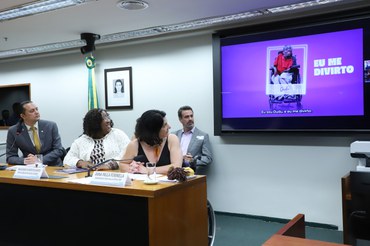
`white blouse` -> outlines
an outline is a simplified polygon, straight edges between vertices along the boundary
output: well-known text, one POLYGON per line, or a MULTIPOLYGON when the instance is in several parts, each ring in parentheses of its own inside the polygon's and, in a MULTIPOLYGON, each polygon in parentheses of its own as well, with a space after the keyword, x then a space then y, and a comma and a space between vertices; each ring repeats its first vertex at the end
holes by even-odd
MULTIPOLYGON (((122 159, 125 153, 128 144, 130 140, 126 133, 121 130, 116 128, 112 128, 110 132, 105 136, 103 138, 103 143, 105 154, 105 160, 110 159, 118 159, 116 160, 122 159)), ((77 162, 80 160, 87 161, 91 161, 90 156, 94 146, 94 140, 90 137, 84 134, 83 134, 73 142, 68 152, 63 161, 65 165, 72 167, 76 167, 77 162)))

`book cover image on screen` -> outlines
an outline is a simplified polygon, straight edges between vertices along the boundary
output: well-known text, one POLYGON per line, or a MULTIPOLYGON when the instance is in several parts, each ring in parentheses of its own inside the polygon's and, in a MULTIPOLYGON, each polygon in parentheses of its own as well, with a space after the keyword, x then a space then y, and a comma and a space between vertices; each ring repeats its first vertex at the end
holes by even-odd
POLYGON ((219 57, 214 58, 214 64, 220 75, 215 81, 220 91, 214 94, 220 97, 215 99, 215 108, 220 110, 215 116, 215 120, 222 122, 215 124, 215 133, 252 131, 259 130, 281 131, 312 130, 347 131, 370 130, 370 109, 367 105, 369 98, 370 74, 366 80, 366 72, 370 73, 370 55, 369 48, 365 46, 366 42, 370 43, 370 23, 369 19, 322 25, 299 30, 299 37, 294 30, 276 31, 260 34, 230 37, 213 36, 219 41, 214 43, 218 44, 219 57))

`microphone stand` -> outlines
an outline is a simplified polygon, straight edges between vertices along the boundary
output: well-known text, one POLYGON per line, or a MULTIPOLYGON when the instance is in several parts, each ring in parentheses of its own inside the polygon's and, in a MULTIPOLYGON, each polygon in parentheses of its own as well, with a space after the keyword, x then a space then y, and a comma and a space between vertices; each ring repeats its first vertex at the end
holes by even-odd
POLYGON ((137 162, 144 162, 144 158, 146 158, 142 155, 138 155, 133 158, 127 159, 118 160, 114 159, 109 159, 95 165, 89 168, 88 167, 88 172, 86 176, 84 177, 91 177, 91 173, 90 175, 91 170, 95 169, 95 168, 100 166, 108 162, 113 161, 119 162, 122 161, 131 161, 133 160, 137 162))
MULTIPOLYGON (((21 120, 16 124, 18 124, 17 131, 16 130, 16 135, 12 144, 10 148, 8 149, 11 150, 13 148, 16 142, 17 138, 21 133, 23 129, 22 128, 22 122, 21 120)), ((6 152, 0 155, 0 157, 1 157, 7 154, 7 150, 6 152)), ((1 143, 0 145, 7 145, 7 143, 1 143)))
MULTIPOLYGON (((11 150, 13 148, 16 142, 18 134, 15 136, 15 137, 13 142, 10 148, 8 149, 11 150)), ((7 154, 7 150, 6 152, 0 155, 0 157, 1 157, 7 154)), ((5 146, 7 143, 4 143, 5 146)))
POLYGON ((113 161, 113 159, 109 159, 107 160, 106 160, 93 166, 89 168, 88 167, 88 172, 86 176, 84 177, 91 177, 91 173, 90 175, 91 170, 92 170, 102 165, 111 161, 113 161))

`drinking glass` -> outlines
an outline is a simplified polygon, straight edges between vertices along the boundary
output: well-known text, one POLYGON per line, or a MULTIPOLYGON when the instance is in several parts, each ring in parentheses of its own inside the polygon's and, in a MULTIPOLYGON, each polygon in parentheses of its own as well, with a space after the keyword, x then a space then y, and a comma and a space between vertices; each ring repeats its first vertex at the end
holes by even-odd
POLYGON ((152 182, 156 182, 156 163, 152 162, 148 162, 146 163, 147 173, 147 180, 152 182))
POLYGON ((35 166, 38 167, 42 167, 43 165, 43 155, 41 154, 37 154, 36 157, 35 166))

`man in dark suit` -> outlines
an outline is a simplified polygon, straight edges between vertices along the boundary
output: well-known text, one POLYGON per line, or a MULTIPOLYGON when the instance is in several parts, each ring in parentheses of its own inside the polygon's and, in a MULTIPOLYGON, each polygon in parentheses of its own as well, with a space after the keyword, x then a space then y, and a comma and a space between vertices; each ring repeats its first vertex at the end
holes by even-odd
POLYGON ((192 108, 189 106, 182 106, 178 111, 178 117, 184 128, 179 130, 173 133, 178 136, 180 140, 183 157, 183 166, 188 166, 192 167, 197 174, 205 174, 207 166, 212 163, 212 156, 211 147, 208 134, 202 131, 195 127, 194 122, 194 117, 192 108))
POLYGON ((56 123, 52 122, 53 121, 40 120, 40 116, 38 108, 32 101, 26 101, 21 103, 22 112, 20 113, 21 119, 17 124, 8 129, 6 152, 6 161, 10 164, 34 164, 36 159, 36 154, 42 154, 44 164, 52 166, 62 166, 62 158, 65 152, 62 146, 60 137, 56 123), (22 152, 23 156, 18 155, 19 150, 22 152), (36 137, 33 132, 37 133, 36 137), (32 131, 34 127, 34 132, 32 131))

